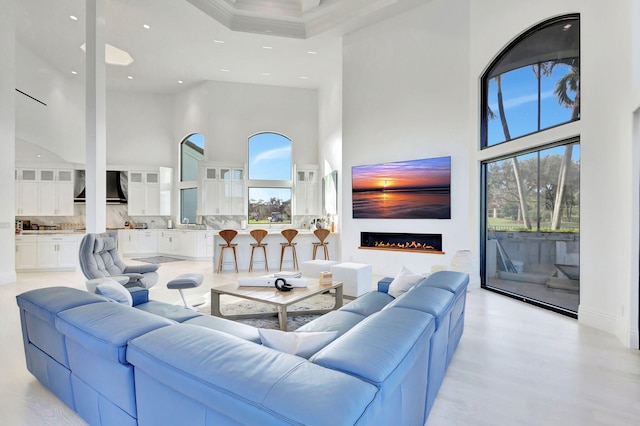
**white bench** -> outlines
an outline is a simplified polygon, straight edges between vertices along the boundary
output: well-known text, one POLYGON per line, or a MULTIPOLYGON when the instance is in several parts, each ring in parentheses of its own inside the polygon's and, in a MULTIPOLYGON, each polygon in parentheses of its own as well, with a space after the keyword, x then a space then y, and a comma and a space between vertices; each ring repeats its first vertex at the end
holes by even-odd
POLYGON ((336 261, 318 259, 314 260, 305 261, 300 263, 300 271, 303 277, 308 277, 318 279, 321 272, 327 272, 331 271, 331 266, 339 263, 336 261))

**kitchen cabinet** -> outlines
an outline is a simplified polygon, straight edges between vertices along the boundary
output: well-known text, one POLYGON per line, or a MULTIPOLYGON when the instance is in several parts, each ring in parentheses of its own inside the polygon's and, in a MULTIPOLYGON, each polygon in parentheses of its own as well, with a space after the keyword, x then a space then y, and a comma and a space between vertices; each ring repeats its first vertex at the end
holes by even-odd
POLYGON ((159 172, 153 171, 129 171, 128 180, 128 214, 131 216, 156 216, 160 215, 160 185, 159 172))
POLYGON ((16 244, 15 253, 15 270, 24 270, 37 269, 38 265, 38 245, 37 236, 17 236, 15 238, 15 246, 16 244))
POLYGON ((51 235, 34 235, 16 236, 16 270, 48 270, 52 271, 59 270, 71 271, 75 270, 78 260, 78 240, 77 235, 71 234, 53 234, 51 235))
POLYGON ((73 205, 74 191, 73 174, 72 170, 42 169, 38 171, 39 175, 38 191, 39 201, 39 215, 50 216, 73 216, 74 212, 73 205))
POLYGON ((158 239, 158 253, 165 255, 181 255, 181 240, 182 234, 186 231, 170 230, 163 230, 159 232, 158 239))
POLYGON ((135 230, 118 230, 118 250, 121 255, 129 255, 138 253, 138 232, 135 230))
POLYGON ((144 254, 153 254, 158 253, 158 232, 154 230, 138 230, 137 233, 137 253, 144 254))
POLYGON ((38 207, 39 203, 38 172, 36 169, 15 169, 15 212, 16 216, 29 216, 38 215, 39 212, 38 207))
POLYGON ((74 172, 70 169, 62 169, 48 168, 44 169, 24 168, 17 168, 15 174, 15 212, 16 216, 73 216, 74 212, 73 206, 74 188, 73 178, 74 172))
POLYGON ((294 214, 299 215, 313 215, 318 216, 322 214, 320 206, 319 195, 319 181, 318 177, 319 171, 319 167, 315 165, 296 165, 295 170, 294 214))
POLYGON ((201 167, 200 175, 201 175, 198 205, 200 215, 244 215, 246 202, 245 191, 245 183, 244 168, 240 166, 215 166, 210 165, 201 167))

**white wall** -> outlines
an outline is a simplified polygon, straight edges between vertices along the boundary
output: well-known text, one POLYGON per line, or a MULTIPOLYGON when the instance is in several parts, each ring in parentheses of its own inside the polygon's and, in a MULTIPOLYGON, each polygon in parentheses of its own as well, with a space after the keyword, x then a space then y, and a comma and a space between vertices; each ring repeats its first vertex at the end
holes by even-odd
MULTIPOLYGON (((479 160, 537 144, 559 140, 578 135, 581 141, 581 265, 579 322, 616 334, 625 345, 638 347, 637 291, 638 287, 637 256, 638 232, 629 232, 638 229, 637 207, 632 204, 633 199, 637 200, 638 186, 637 177, 633 178, 633 163, 637 164, 637 153, 632 150, 632 109, 629 104, 631 89, 631 48, 630 1, 618 1, 615 6, 594 0, 546 0, 534 2, 515 2, 507 0, 488 0, 481 3, 471 2, 470 51, 470 81, 476 86, 470 91, 479 93, 478 79, 487 65, 501 49, 523 31, 553 16, 579 12, 581 17, 581 122, 550 130, 495 149, 489 149, 477 155, 479 160)), ((472 115, 476 129, 478 112, 472 115)), ((474 215, 478 212, 474 205, 474 215)))
POLYGON ((373 264, 374 274, 396 275, 404 264, 416 273, 429 272, 432 265, 447 264, 458 249, 476 249, 471 246, 473 232, 470 228, 469 181, 474 171, 469 158, 469 142, 473 136, 468 119, 468 106, 472 99, 468 81, 469 53, 469 30, 468 1, 435 1, 399 16, 348 35, 344 38, 343 79, 343 155, 341 228, 343 260, 373 264), (436 157, 451 156, 452 166, 452 220, 353 219, 351 199, 351 167, 357 165, 436 157), (429 233, 442 233, 444 255, 366 250, 358 249, 362 231, 429 233))
MULTIPOLYGON (((14 174, 15 162, 14 158, 15 148, 14 142, 15 138, 15 81, 16 71, 14 61, 10 60, 2 60, 0 64, 0 144, 3 154, 0 159, 0 200, 4 200, 0 206, 0 284, 15 282, 15 244, 14 221, 15 206, 13 201, 15 197, 14 174)), ((0 58, 13 58, 15 54, 15 23, 14 18, 15 10, 14 1, 0 1, 0 58)))
POLYGON ((318 94, 317 90, 210 81, 185 90, 175 97, 174 110, 174 138, 176 145, 186 136, 193 133, 200 133, 204 136, 205 150, 205 160, 230 162, 234 164, 245 164, 247 160, 247 140, 252 134, 268 131, 280 133, 293 140, 292 153, 294 163, 314 164, 318 162, 317 150, 318 138, 318 94))

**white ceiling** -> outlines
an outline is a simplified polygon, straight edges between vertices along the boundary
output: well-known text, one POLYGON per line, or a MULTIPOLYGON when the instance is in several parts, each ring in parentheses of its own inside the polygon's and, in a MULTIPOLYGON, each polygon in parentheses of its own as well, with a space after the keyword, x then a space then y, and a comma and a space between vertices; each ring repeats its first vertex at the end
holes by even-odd
MULTIPOLYGON (((169 93, 175 93, 190 85, 207 80, 214 80, 310 88, 321 87, 326 77, 340 71, 342 35, 357 28, 412 8, 430 0, 106 0, 106 42, 129 53, 135 61, 127 66, 107 65, 107 87, 111 89, 169 93)), ((72 71, 78 72, 73 77, 84 81, 84 53, 80 47, 85 41, 85 0, 15 0, 17 11, 16 39, 60 72, 71 76, 72 71), (70 14, 79 17, 77 21, 70 19, 70 14)))

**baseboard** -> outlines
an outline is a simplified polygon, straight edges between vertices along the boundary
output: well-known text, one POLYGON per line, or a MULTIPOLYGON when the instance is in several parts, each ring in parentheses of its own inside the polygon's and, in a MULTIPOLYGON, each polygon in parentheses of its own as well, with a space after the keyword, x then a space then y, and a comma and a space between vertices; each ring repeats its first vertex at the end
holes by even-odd
POLYGON ((622 343, 626 347, 638 349, 640 344, 640 338, 638 329, 629 328, 627 324, 621 324, 623 318, 614 316, 610 314, 588 308, 581 304, 579 307, 578 318, 579 324, 590 326, 616 336, 622 343))
POLYGON ((12 283, 16 282, 17 278, 15 270, 12 271, 0 272, 0 285, 12 283))

